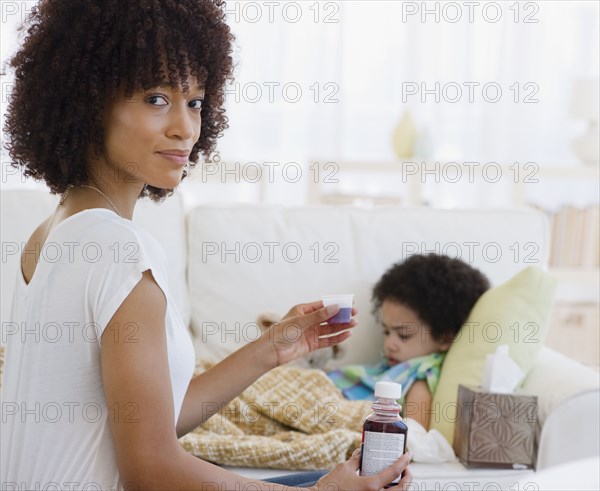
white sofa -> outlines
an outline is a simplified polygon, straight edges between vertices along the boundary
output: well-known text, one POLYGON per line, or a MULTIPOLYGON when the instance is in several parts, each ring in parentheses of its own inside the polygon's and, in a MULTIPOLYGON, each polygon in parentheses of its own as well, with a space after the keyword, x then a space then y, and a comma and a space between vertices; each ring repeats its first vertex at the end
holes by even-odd
MULTIPOLYGON (((484 210, 447 210, 399 208, 364 209, 347 207, 315 207, 293 208, 238 205, 201 206, 186 211, 182 195, 178 193, 159 206, 145 199, 137 204, 134 220, 153 234, 166 251, 170 264, 170 286, 185 321, 189 323, 198 356, 218 360, 257 335, 256 314, 266 310, 284 313, 294 304, 317 299, 324 293, 354 292, 359 324, 354 334, 345 345, 344 356, 335 364, 370 363, 377 361, 382 340, 370 314, 370 290, 374 282, 389 265, 413 253, 435 251, 458 255, 483 271, 496 286, 526 266, 534 263, 543 267, 547 264, 549 237, 548 222, 543 214, 527 209, 484 210)), ((600 387, 599 374, 543 346, 532 370, 523 384, 523 390, 538 396, 540 424, 537 470, 600 455, 599 442, 600 387)), ((20 251, 36 225, 54 211, 59 198, 43 190, 3 190, 1 198, 2 270, 1 317, 5 326, 15 277, 18 272, 20 251)), ((507 489, 518 481, 536 483, 535 471, 467 469, 458 463, 432 464, 414 463, 414 489, 507 489)), ((284 473, 274 469, 235 469, 249 476, 265 478, 284 473)))

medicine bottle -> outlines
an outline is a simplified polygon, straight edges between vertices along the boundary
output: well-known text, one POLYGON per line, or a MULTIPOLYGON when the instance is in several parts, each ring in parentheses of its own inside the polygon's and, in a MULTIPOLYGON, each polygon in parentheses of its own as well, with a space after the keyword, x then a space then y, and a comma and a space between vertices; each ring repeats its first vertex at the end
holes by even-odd
MULTIPOLYGON (((376 400, 372 406, 373 412, 366 418, 363 428, 360 467, 360 476, 367 476, 376 474, 393 464, 405 452, 408 428, 400 416, 400 406, 396 401, 401 398, 402 385, 392 382, 382 381, 376 383, 375 394, 376 400)), ((398 483, 400 478, 393 482, 398 483)))

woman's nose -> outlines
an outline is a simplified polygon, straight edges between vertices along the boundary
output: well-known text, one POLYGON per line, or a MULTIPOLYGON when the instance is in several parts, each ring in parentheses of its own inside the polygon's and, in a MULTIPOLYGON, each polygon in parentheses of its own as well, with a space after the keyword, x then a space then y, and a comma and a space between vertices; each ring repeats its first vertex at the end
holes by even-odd
POLYGON ((184 140, 191 140, 196 141, 195 134, 200 132, 200 117, 193 114, 185 101, 184 103, 176 105, 176 107, 172 112, 168 124, 168 135, 171 137, 178 137, 184 140))

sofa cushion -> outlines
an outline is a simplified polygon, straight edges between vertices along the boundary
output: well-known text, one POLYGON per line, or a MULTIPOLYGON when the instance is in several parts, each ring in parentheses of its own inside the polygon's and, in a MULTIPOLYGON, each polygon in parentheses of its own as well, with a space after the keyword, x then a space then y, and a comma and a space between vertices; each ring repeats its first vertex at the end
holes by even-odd
POLYGON ((433 414, 431 420, 431 427, 441 432, 452 445, 456 418, 458 384, 475 387, 480 384, 483 373, 486 355, 495 352, 498 345, 505 344, 509 346, 509 354, 524 372, 523 380, 533 366, 536 357, 546 338, 548 322, 556 288, 556 279, 539 268, 531 266, 521 271, 507 282, 484 293, 475 305, 448 352, 445 359, 437 389, 433 397, 433 414))

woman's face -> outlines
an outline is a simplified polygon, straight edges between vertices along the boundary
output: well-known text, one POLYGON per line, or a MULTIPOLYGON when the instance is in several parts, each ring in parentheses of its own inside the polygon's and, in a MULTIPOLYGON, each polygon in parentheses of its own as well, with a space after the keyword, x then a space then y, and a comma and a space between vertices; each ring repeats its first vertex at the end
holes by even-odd
POLYGON ((180 184, 185 164, 187 163, 193 146, 199 139, 201 128, 201 110, 204 91, 197 83, 195 77, 188 78, 190 90, 188 95, 183 94, 180 87, 175 91, 168 86, 134 92, 131 98, 125 99, 122 86, 118 99, 107 107, 104 115, 105 143, 104 165, 110 165, 114 175, 117 168, 119 182, 137 182, 141 184, 148 184, 161 189, 172 189, 180 184))

